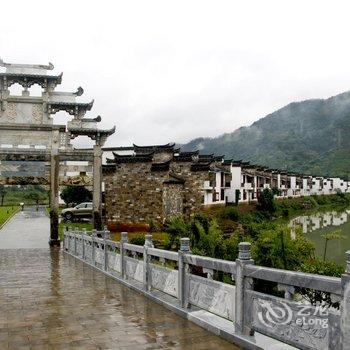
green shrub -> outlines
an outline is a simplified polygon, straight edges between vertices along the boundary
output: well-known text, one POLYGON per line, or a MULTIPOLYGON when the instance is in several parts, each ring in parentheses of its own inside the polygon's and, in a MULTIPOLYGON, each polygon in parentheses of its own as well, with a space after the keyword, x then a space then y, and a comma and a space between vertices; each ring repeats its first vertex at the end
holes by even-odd
POLYGON ((149 226, 149 231, 152 232, 159 232, 161 227, 160 226, 155 220, 151 219, 150 220, 149 219, 147 223, 149 226))
POLYGON ((145 235, 143 233, 139 233, 137 234, 136 234, 131 237, 130 236, 129 242, 132 244, 139 245, 143 246, 145 242, 145 235))
POLYGON ((207 233, 209 229, 211 219, 206 215, 203 213, 197 213, 194 217, 192 222, 190 226, 191 233, 191 237, 193 240, 192 244, 196 244, 199 240, 201 235, 199 231, 199 227, 205 229, 203 230, 207 233), (200 225, 197 224, 199 223, 200 225))
MULTIPOLYGON (((334 262, 323 261, 320 257, 316 257, 311 259, 306 263, 301 264, 300 271, 308 273, 323 275, 336 277, 340 277, 344 272, 344 267, 334 262)), ((339 309, 339 302, 334 302, 331 297, 331 294, 306 288, 298 288, 297 292, 302 295, 303 298, 309 301, 312 305, 321 304, 325 304, 334 308, 339 309)))
POLYGON ((200 255, 212 257, 224 257, 224 251, 223 238, 221 232, 218 227, 216 220, 211 220, 207 233, 200 222, 198 221, 195 222, 199 235, 199 239, 197 243, 192 248, 193 253, 200 255))
POLYGON ((341 265, 334 262, 327 261, 323 261, 320 257, 315 257, 311 259, 306 263, 301 264, 300 269, 301 272, 316 274, 337 277, 341 277, 341 276, 344 272, 344 267, 341 265))
POLYGON ((168 233, 169 237, 169 246, 177 250, 178 248, 179 250, 180 238, 185 237, 193 238, 192 237, 190 227, 190 225, 184 221, 183 217, 179 216, 171 219, 167 224, 165 230, 168 233))
POLYGON ((286 218, 287 217, 290 215, 290 209, 286 208, 282 208, 282 216, 286 218))
POLYGON ((234 221, 238 221, 239 219, 239 213, 237 209, 237 208, 230 206, 225 208, 222 214, 222 218, 224 219, 228 219, 234 221))
POLYGON ((313 243, 302 234, 298 232, 295 239, 292 239, 288 228, 284 226, 280 226, 278 229, 270 230, 266 230, 260 233, 252 246, 252 255, 254 260, 257 265, 261 265, 269 267, 292 270, 296 270, 300 268, 301 264, 304 263, 314 256, 314 251, 315 249, 313 243))
POLYGON ((237 229, 231 236, 225 240, 225 254, 224 259, 230 260, 233 261, 238 258, 238 245, 240 242, 247 241, 251 242, 253 241, 251 237, 246 234, 243 229, 237 229))

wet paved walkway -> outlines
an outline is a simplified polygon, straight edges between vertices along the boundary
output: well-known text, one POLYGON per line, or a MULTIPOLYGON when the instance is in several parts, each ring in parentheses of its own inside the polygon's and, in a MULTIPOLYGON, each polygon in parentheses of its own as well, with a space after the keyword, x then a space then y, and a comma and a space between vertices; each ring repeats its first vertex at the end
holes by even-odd
MULTIPOLYGON (((96 349, 199 349, 238 349, 238 348, 153 302, 136 292, 131 290, 89 266, 62 252, 57 248, 48 249, 46 245, 46 249, 0 249, 0 349, 32 350, 79 349, 83 350, 96 349)), ((14 240, 17 233, 22 239, 31 233, 31 227, 37 222, 34 214, 32 218, 20 220, 16 217, 10 226, 14 240)), ((42 240, 47 244, 48 232, 42 240)))
POLYGON ((48 248, 50 221, 45 211, 45 207, 39 207, 37 212, 36 206, 28 206, 24 208, 24 210, 17 213, 13 217, 0 231, 0 249, 36 248, 48 248))

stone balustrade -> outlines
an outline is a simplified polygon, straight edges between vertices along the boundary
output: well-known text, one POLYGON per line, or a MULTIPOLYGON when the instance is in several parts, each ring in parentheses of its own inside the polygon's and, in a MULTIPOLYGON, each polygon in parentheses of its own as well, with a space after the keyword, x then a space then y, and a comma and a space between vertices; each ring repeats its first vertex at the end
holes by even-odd
POLYGON ((110 240, 108 230, 90 232, 65 228, 63 247, 64 251, 80 259, 116 279, 202 326, 244 347, 255 349, 269 349, 276 345, 278 349, 328 349, 337 350, 350 348, 350 252, 348 252, 346 273, 340 278, 256 266, 250 255, 250 243, 245 242, 239 243, 239 255, 235 262, 195 255, 190 252, 190 242, 188 238, 181 238, 180 250, 176 252, 154 248, 151 235, 146 235, 144 247, 128 243, 128 234, 124 231, 119 242, 110 240), (320 302, 315 303, 315 295, 320 302))

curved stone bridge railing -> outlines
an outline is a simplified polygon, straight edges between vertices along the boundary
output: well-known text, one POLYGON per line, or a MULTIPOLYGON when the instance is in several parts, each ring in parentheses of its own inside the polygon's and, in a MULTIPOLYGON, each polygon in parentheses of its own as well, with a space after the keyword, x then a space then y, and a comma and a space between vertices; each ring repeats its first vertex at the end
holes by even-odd
POLYGON ((338 278, 256 266, 250 256, 250 243, 245 242, 239 243, 239 258, 234 262, 190 254, 189 238, 182 238, 180 250, 176 252, 153 248, 152 235, 146 235, 144 247, 128 243, 127 232, 122 232, 120 242, 110 240, 108 230, 86 232, 67 228, 64 233, 63 250, 78 258, 161 303, 206 328, 244 347, 256 349, 270 349, 273 343, 279 341, 289 345, 282 345, 284 349, 328 349, 337 350, 350 348, 350 255, 346 274, 338 278))

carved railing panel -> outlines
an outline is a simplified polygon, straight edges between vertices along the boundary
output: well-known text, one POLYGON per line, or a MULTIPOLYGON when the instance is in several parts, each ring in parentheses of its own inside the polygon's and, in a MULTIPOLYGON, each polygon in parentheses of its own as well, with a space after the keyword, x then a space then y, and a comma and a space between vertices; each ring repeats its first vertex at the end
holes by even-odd
POLYGON ((252 329, 273 337, 301 349, 310 349, 325 350, 329 349, 330 329, 329 317, 330 313, 339 319, 340 318, 339 311, 331 311, 325 307, 311 305, 307 303, 301 303, 289 301, 281 298, 252 291, 247 291, 248 303, 249 308, 246 313, 251 315, 251 321, 252 329))
MULTIPOLYGON (((276 341, 281 341, 301 349, 314 350, 342 350, 342 343, 350 342, 347 330, 347 320, 350 313, 349 290, 350 274, 343 275, 343 284, 348 291, 344 293, 342 288, 341 279, 319 275, 255 266, 250 257, 250 244, 246 242, 239 244, 239 255, 235 262, 194 255, 189 251, 189 239, 181 237, 181 246, 178 253, 154 248, 150 235, 146 235, 145 246, 140 246, 128 243, 127 233, 122 233, 121 242, 115 242, 108 239, 109 231, 93 232, 88 235, 78 235, 84 242, 84 261, 123 281, 127 279, 135 288, 154 295, 164 303, 174 298, 178 299, 179 307, 193 316, 200 310, 200 315, 207 311, 206 317, 209 321, 213 316, 226 321, 233 321, 234 327, 233 333, 245 336, 247 340, 255 331, 270 337, 271 347, 278 349, 276 341), (329 297, 322 302, 312 303, 308 297, 312 293, 329 297), (263 293, 255 289, 259 281, 272 284, 270 289, 265 289, 263 293), (223 274, 232 279, 233 284, 222 282, 228 279, 214 280, 223 274), (284 298, 276 295, 283 295, 284 291, 284 298), (337 308, 341 302, 341 309, 337 308)), ((64 249, 74 255, 80 257, 80 252, 72 248, 72 236, 77 237, 77 233, 69 230, 64 235, 64 249)), ((350 267, 350 251, 348 265, 350 267)), ((256 344, 253 337, 252 343, 256 344)))

